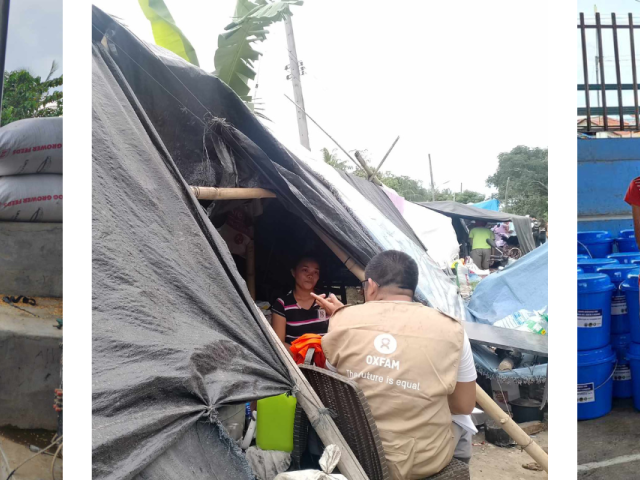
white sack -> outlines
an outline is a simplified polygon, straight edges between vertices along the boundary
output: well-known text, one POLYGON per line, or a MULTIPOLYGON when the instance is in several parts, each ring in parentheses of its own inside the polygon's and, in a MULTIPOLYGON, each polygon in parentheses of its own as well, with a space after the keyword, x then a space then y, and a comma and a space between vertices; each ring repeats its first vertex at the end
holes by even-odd
POLYGON ((336 467, 340 459, 341 453, 339 447, 333 444, 327 446, 319 462, 321 471, 313 470, 306 470, 280 473, 274 480, 348 480, 345 476, 338 474, 330 474, 336 467))
POLYGON ((49 222, 58 223, 62 222, 63 205, 62 200, 62 175, 47 174, 49 175, 27 175, 0 177, 0 221, 49 222))
POLYGON ((47 174, 62 174, 63 162, 62 158, 63 152, 62 117, 52 117, 48 118, 41 118, 25 119, 10 123, 0 129, 0 176, 7 176, 38 173, 47 174))

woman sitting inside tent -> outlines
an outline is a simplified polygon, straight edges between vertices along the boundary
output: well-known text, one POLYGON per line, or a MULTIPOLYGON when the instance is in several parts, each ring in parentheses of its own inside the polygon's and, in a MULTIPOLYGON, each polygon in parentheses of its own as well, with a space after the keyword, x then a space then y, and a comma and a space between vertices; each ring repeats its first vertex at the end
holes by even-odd
POLYGON ((324 309, 319 306, 311 295, 315 290, 316 285, 319 279, 320 269, 318 261, 311 257, 306 256, 299 259, 294 266, 291 273, 295 280, 295 286, 288 294, 276 300, 272 305, 272 325, 280 340, 290 349, 292 342, 304 334, 318 334, 322 336, 327 333, 329 319, 324 309))

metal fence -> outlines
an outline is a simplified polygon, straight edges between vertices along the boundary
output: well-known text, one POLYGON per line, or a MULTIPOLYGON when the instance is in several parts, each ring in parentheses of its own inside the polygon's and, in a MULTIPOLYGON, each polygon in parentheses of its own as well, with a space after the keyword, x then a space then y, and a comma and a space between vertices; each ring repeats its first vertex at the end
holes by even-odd
POLYGON ((583 82, 578 84, 578 92, 584 92, 584 107, 578 107, 578 117, 585 117, 578 120, 578 132, 593 133, 600 131, 628 131, 630 135, 640 130, 638 95, 638 84, 636 62, 634 30, 640 28, 640 20, 635 22, 632 14, 618 17, 612 12, 609 23, 604 23, 599 12, 586 22, 584 13, 580 13, 578 27, 580 36, 583 82), (623 83, 621 72, 621 57, 627 62, 627 57, 630 57, 632 83, 623 83), (596 57, 588 56, 587 36, 595 29, 596 45, 596 57), (610 79, 612 72, 605 69, 606 58, 612 58, 615 65, 615 84, 610 79), (607 91, 617 91, 617 102, 607 102, 607 91), (590 83, 589 74, 591 64, 595 70, 596 83, 590 83), (629 39, 619 41, 619 32, 628 31, 629 39), (603 43, 612 50, 613 55, 608 57, 604 55, 605 49, 603 43), (632 100, 630 94, 622 95, 626 91, 633 92, 632 100), (595 93, 596 106, 591 92, 595 93), (620 25, 619 19, 626 21, 620 25), (620 55, 621 50, 628 53, 620 55), (590 58, 594 63, 589 63, 590 58))

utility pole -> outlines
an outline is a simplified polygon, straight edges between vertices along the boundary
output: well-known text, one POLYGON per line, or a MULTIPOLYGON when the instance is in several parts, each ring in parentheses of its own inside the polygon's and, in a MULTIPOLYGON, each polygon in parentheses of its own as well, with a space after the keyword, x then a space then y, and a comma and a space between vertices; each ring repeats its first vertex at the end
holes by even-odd
POLYGON ((310 146, 309 137, 306 119, 304 102, 301 84, 299 62, 298 62, 291 18, 290 16, 286 16, 284 21, 285 25, 288 49, 290 77, 292 81, 295 101, 297 108, 297 119, 299 131, 300 142, 304 147, 310 151, 310 146))
POLYGON ((463 191, 463 185, 461 181, 460 192, 461 194, 463 191))
MULTIPOLYGON (((596 53, 595 59, 596 77, 596 81, 597 85, 600 85, 599 74, 599 57, 596 53)), ((599 109, 600 107, 600 94, 605 95, 605 91, 600 91, 602 92, 597 93, 597 105, 599 109)), ((597 52, 600 50, 599 43, 598 35, 596 35, 596 44, 597 52)), ((597 7, 598 6, 594 5, 594 13, 597 14, 597 7)))
POLYGON ((510 177, 508 177, 506 187, 505 194, 504 209, 502 209, 506 212, 508 197, 508 192, 510 177))
POLYGON ((430 177, 431 181, 432 197, 432 201, 435 201, 435 190, 433 174, 432 169, 432 165, 430 153, 428 155, 429 159, 430 177))
POLYGON ((8 24, 9 16, 10 0, 0 0, 0 75, 0 114, 1 116, 4 84, 4 77, 5 63, 7 40, 8 24))

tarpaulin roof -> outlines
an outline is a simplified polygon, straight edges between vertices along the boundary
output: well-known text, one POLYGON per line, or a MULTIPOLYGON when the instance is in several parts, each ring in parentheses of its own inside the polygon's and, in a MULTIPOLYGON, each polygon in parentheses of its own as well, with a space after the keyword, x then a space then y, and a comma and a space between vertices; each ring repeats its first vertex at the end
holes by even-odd
POLYGON ((481 202, 472 204, 472 206, 479 208, 498 212, 500 203, 498 199, 491 199, 481 202))
POLYGON ((515 215, 504 212, 497 212, 455 202, 451 201, 438 201, 434 202, 422 202, 417 204, 453 218, 461 218, 469 220, 482 220, 488 222, 513 222, 521 249, 525 254, 535 249, 535 244, 532 233, 530 219, 527 217, 515 215))
POLYGON ((420 282, 417 297, 451 315, 464 319, 462 304, 454 286, 428 255, 328 164, 300 159, 283 146, 257 119, 225 83, 166 50, 143 43, 110 16, 93 7, 93 189, 93 478, 98 479, 161 478, 209 479, 213 471, 221 478, 245 478, 250 476, 246 463, 217 422, 217 407, 276 394, 292 389, 292 381, 268 336, 230 254, 188 186, 248 187, 255 186, 271 189, 286 209, 321 230, 362 266, 383 249, 397 248, 410 253, 420 266, 420 282))

